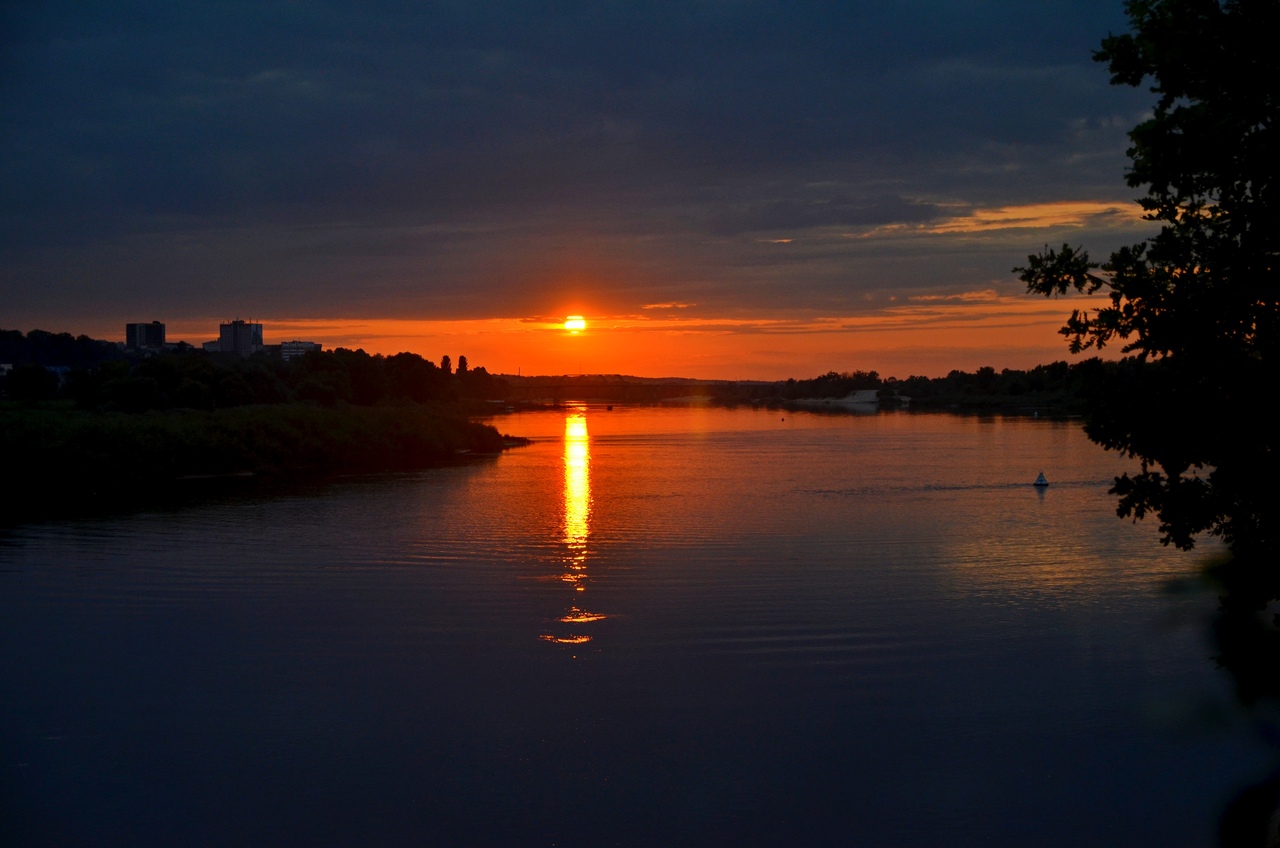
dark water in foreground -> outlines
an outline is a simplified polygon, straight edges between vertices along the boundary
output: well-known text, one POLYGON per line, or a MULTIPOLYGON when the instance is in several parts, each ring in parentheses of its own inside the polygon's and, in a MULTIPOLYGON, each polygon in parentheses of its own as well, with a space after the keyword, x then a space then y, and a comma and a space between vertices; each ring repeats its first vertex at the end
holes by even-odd
POLYGON ((505 417, 501 429, 539 437, 534 445, 465 466, 343 483, 272 499, 229 499, 169 512, 21 527, 0 539, 0 837, 4 845, 1208 845, 1225 801, 1268 762, 1231 711, 1228 682, 1215 670, 1202 625, 1214 598, 1165 588, 1199 560, 1158 546, 1154 527, 1117 521, 1106 489, 1121 463, 1089 443, 1075 423, 930 415, 824 416, 762 411, 595 409, 505 417), (1027 485, 1042 468, 1053 484, 1042 493, 1027 485))

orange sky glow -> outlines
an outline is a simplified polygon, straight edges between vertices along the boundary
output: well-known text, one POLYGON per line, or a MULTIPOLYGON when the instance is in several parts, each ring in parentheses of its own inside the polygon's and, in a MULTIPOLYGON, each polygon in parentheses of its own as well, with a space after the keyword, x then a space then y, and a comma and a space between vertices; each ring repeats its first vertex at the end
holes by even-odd
MULTIPOLYGON (((428 318, 430 306, 414 305, 409 317, 321 317, 266 309, 241 316, 262 323, 267 344, 299 339, 386 355, 409 351, 438 362, 444 354, 499 373, 532 375, 593 373, 661 377, 773 380, 810 377, 830 371, 875 370, 883 376, 942 376, 954 369, 1025 368, 1071 357, 1058 331, 1074 308, 1094 309, 1104 298, 1072 297, 1050 300, 1019 292, 1013 274, 999 279, 975 270, 974 256, 992 254, 1006 268, 1043 244, 1085 240, 1105 232, 1116 238, 1139 237, 1151 228, 1138 204, 1097 199, 995 206, 938 203, 949 212, 925 222, 878 226, 852 233, 817 227, 783 238, 764 239, 796 261, 795 274, 808 269, 851 268, 849 293, 824 307, 810 303, 798 286, 794 303, 772 311, 752 299, 752 291, 788 286, 786 276, 743 277, 736 282, 741 299, 699 304, 698 287, 666 286, 671 298, 644 297, 663 290, 627 276, 626 265, 592 274, 564 272, 562 286, 551 286, 542 315, 502 315, 503 310, 528 309, 497 298, 467 318, 428 318), (840 253, 840 245, 883 249, 891 256, 933 255, 948 271, 930 282, 856 290, 860 277, 894 274, 892 263, 868 271, 861 254, 840 253)), ((199 344, 214 338, 227 315, 181 316, 161 311, 169 339, 199 344)), ((102 338, 121 338, 120 317, 101 314, 74 330, 102 338)), ((374 302, 356 308, 386 310, 374 302)))
MULTIPOLYGON (((831 371, 874 370, 885 376, 942 376, 954 369, 1025 368, 1071 357, 1059 330, 1073 308, 1093 309, 1106 298, 1070 297, 1050 300, 1018 292, 1014 277, 975 279, 970 250, 997 255, 1006 268, 1038 246, 1105 233, 1124 238, 1140 236, 1151 227, 1137 204, 1095 200, 988 206, 939 205, 954 212, 923 222, 874 227, 855 234, 817 227, 793 238, 766 239, 788 251, 812 250, 797 269, 828 263, 862 269, 857 256, 824 255, 831 245, 869 245, 907 255, 936 251, 950 272, 932 283, 869 290, 844 297, 845 306, 814 307, 799 293, 794 304, 771 312, 751 300, 751 290, 761 282, 747 275, 740 281, 741 303, 698 304, 697 287, 669 286, 671 294, 695 295, 672 299, 643 298, 644 283, 624 273, 566 274, 562 290, 546 298, 548 311, 538 315, 500 315, 504 305, 499 297, 488 307, 498 315, 444 319, 422 317, 423 306, 416 306, 417 317, 319 317, 264 310, 241 316, 263 324, 266 343, 301 340, 386 355, 409 351, 438 362, 444 354, 499 373, 532 375, 593 373, 661 377, 763 380, 810 377, 831 371)), ((199 344, 216 337, 218 324, 231 316, 182 317, 161 311, 169 339, 199 344)), ((74 330, 102 338, 122 337, 120 317, 100 315, 74 330)), ((765 288, 786 285, 785 278, 766 278, 765 288)))
MULTIPOLYGON (((437 361, 443 355, 466 355, 470 363, 496 373, 551 374, 616 373, 650 377, 680 376, 713 379, 780 379, 812 376, 831 370, 878 370, 883 376, 942 375, 953 369, 972 370, 982 366, 1024 368, 1069 357, 1059 330, 1072 308, 1090 308, 1103 299, 1078 297, 1055 300, 978 291, 951 296, 922 296, 898 300, 881 309, 854 316, 757 319, 703 318, 650 309, 638 315, 595 316, 585 309, 586 329, 580 332, 566 331, 564 313, 537 317, 437 321, 404 319, 360 320, 297 320, 262 315, 267 343, 301 339, 388 355, 408 350, 437 361)), ((168 327, 168 337, 198 343, 214 336, 216 320, 175 322, 168 327)))

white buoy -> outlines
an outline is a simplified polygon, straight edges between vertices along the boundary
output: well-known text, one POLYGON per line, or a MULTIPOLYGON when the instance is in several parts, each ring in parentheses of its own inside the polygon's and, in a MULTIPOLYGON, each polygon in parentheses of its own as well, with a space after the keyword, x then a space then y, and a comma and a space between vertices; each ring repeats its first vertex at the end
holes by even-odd
POLYGON ((1047 487, 1049 484, 1043 472, 1041 471, 1032 485, 1039 487, 1047 487))

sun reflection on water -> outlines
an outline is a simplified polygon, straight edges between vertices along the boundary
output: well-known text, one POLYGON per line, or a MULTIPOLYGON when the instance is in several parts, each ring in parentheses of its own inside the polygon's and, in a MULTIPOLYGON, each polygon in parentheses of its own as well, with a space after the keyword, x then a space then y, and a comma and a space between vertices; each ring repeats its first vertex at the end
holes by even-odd
MULTIPOLYGON (((583 572, 586 564, 591 504, 590 477, 590 451, 586 417, 580 411, 566 416, 564 443, 564 543, 569 553, 570 577, 575 581, 586 576, 583 572)), ((579 584, 579 592, 584 588, 579 584)))
POLYGON ((602 614, 589 612, 575 607, 570 608, 567 614, 562 617, 558 620, 564 623, 587 623, 604 619, 606 616, 602 614))
POLYGON ((557 644, 577 645, 591 641, 591 637, 584 635, 575 635, 560 637, 550 634, 545 634, 539 637, 541 640, 557 644))
MULTIPOLYGON (((564 433, 563 530, 562 541, 565 551, 565 569, 560 578, 563 582, 572 584, 576 592, 585 592, 588 575, 586 570, 592 505, 590 478, 590 442, 586 415, 584 409, 574 409, 566 416, 564 433)), ((607 618, 604 614, 586 611, 573 604, 556 620, 563 624, 586 624, 607 618)), ((545 634, 539 637, 546 641, 562 644, 581 644, 592 640, 590 635, 576 634, 560 636, 545 634)))

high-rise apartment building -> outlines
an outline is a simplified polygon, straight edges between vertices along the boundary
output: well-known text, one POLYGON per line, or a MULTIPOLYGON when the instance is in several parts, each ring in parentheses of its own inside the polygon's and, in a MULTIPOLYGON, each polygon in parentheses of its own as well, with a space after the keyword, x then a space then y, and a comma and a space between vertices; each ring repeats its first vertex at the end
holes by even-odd
POLYGON ((158 350, 165 346, 165 325, 157 320, 149 323, 126 323, 126 348, 135 351, 146 349, 158 350))
POLYGON ((219 343, 219 348, 222 352, 235 353, 245 358, 263 349, 263 325, 259 323, 250 323, 237 319, 229 323, 220 324, 219 343))

